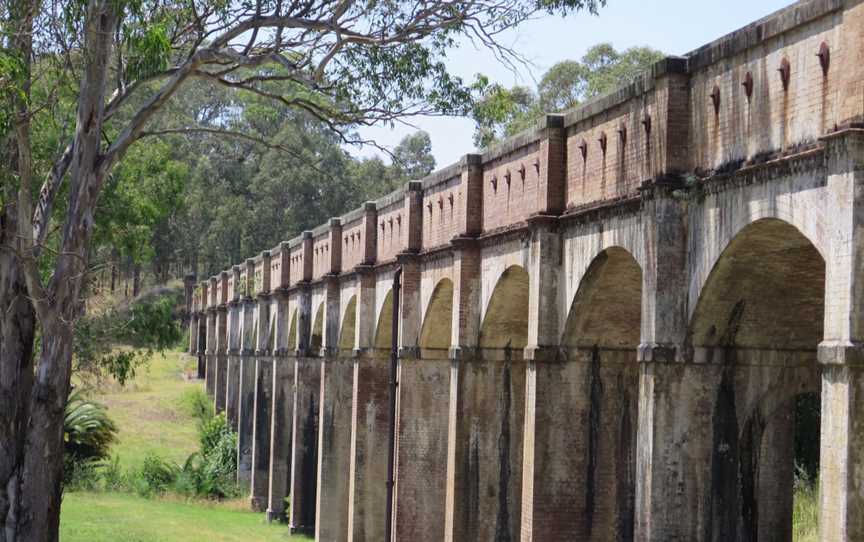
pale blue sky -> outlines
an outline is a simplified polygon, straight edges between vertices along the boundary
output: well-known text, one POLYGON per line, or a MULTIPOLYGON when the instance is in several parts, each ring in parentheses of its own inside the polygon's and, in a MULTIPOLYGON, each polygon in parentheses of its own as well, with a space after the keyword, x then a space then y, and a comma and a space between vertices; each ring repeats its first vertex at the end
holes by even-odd
MULTIPOLYGON (((552 65, 560 60, 580 58, 590 46, 607 40, 620 50, 635 45, 648 45, 673 55, 682 55, 794 2, 787 0, 608 0, 608 6, 596 17, 582 14, 566 18, 546 17, 527 23, 505 37, 505 43, 511 45, 535 65, 515 73, 497 62, 488 51, 476 50, 468 44, 447 56, 451 71, 471 82, 479 71, 506 85, 518 83, 534 86, 534 78, 538 78, 552 65)), ((473 124, 468 118, 412 118, 414 126, 380 127, 365 128, 360 135, 392 148, 406 134, 418 128, 430 132, 433 153, 439 168, 451 164, 474 149, 472 140, 473 124)), ((368 147, 352 153, 368 156, 381 152, 368 147)))

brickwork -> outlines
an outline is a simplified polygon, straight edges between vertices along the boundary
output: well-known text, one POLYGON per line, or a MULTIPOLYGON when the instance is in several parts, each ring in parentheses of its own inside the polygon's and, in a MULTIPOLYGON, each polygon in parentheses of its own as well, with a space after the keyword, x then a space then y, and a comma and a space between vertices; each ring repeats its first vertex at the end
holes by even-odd
POLYGON ((348 537, 349 472, 350 462, 353 374, 353 362, 334 358, 324 360, 321 364, 321 403, 318 445, 318 467, 316 519, 315 539, 323 541, 345 541, 348 537))
POLYGON ((355 542, 371 542, 383 539, 385 530, 383 511, 386 507, 386 485, 381 482, 387 478, 387 440, 379 437, 387 432, 389 367, 387 358, 370 358, 353 361, 353 393, 352 402, 349 505, 348 512, 348 540, 355 542))
POLYGON ((270 463, 268 477, 269 484, 267 514, 269 520, 287 521, 285 500, 290 494, 291 454, 293 431, 294 395, 296 358, 281 355, 274 358, 271 410, 270 443, 270 463))
POLYGON ((313 358, 297 358, 295 376, 295 403, 293 421, 293 434, 292 443, 290 528, 293 533, 314 534, 316 521, 318 446, 320 403, 320 361, 313 358))
POLYGON ((192 294, 190 324, 205 331, 190 340, 190 350, 204 351, 207 390, 231 415, 236 397, 240 481, 252 485, 253 506, 269 502, 271 520, 280 517, 279 498, 290 490, 292 531, 317 532, 320 540, 381 540, 388 440, 386 359, 391 343, 394 273, 401 268, 395 518, 395 540, 705 540, 790 538, 794 419, 791 406, 800 394, 822 395, 820 530, 822 540, 854 540, 864 528, 861 470, 864 466, 861 389, 864 331, 862 211, 864 47, 864 1, 804 0, 685 56, 664 59, 632 83, 572 111, 544 117, 532 129, 389 194, 205 282, 192 294), (296 354, 293 364, 273 372, 272 355, 296 354), (225 350, 225 309, 232 311, 225 350), (262 391, 250 399, 250 382, 262 391))

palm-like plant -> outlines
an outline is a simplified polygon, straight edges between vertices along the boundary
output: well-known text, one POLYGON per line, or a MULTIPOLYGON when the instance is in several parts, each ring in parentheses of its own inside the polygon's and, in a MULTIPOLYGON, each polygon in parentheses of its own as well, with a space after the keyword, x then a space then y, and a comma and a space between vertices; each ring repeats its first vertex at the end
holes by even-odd
POLYGON ((116 440, 117 426, 110 418, 104 405, 83 398, 78 391, 72 393, 66 407, 64 423, 64 442, 66 459, 77 462, 86 461, 100 461, 108 458, 111 444, 116 440))

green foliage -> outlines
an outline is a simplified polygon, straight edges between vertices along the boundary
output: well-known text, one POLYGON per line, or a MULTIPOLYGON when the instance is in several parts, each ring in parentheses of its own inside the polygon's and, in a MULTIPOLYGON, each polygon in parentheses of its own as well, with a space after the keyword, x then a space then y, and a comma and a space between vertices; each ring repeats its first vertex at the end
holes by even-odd
POLYGON ((73 369, 86 386, 91 387, 106 377, 113 377, 122 387, 145 364, 154 351, 163 351, 176 345, 182 336, 181 330, 176 318, 176 308, 178 301, 178 292, 163 289, 150 296, 143 296, 128 308, 111 308, 98 312, 92 312, 79 320, 75 327, 73 369), (129 345, 135 348, 118 348, 118 343, 129 345))
POLYGON ((126 68, 126 77, 131 80, 144 79, 167 68, 169 63, 171 49, 171 45, 166 28, 163 24, 156 24, 148 27, 135 27, 127 24, 126 40, 128 58, 126 68))
POLYGON ((651 66, 664 57, 662 53, 648 47, 635 47, 619 52, 611 44, 601 43, 589 49, 580 61, 566 60, 555 64, 543 75, 536 91, 522 86, 507 88, 499 84, 490 83, 485 76, 479 74, 472 88, 475 98, 472 114, 476 124, 474 139, 477 146, 486 147, 503 137, 509 137, 532 126, 542 114, 558 112, 575 107, 587 100, 611 92, 651 66))
POLYGON ((139 263, 152 259, 155 255, 152 241, 160 226, 179 211, 183 203, 182 194, 189 175, 189 169, 184 156, 178 156, 167 142, 151 141, 146 144, 133 147, 113 173, 105 188, 96 213, 97 227, 93 237, 97 245, 107 245, 118 251, 118 256, 127 257, 139 263))
POLYGON ((20 56, 10 51, 0 50, 0 138, 6 135, 11 128, 14 111, 15 98, 22 100, 27 98, 23 90, 26 67, 20 56))
POLYGON ((169 297, 158 297, 158 298, 133 304, 131 308, 131 317, 124 331, 123 338, 127 339, 131 344, 158 350, 164 350, 176 345, 181 337, 180 327, 174 316, 176 304, 175 300, 169 297))
POLYGON ((799 472, 796 476, 794 488, 792 519, 792 539, 798 542, 817 542, 819 538, 819 501, 818 480, 802 478, 799 472))
POLYGON ((102 462, 109 457, 110 447, 117 437, 117 426, 110 418, 104 405, 84 399, 77 390, 70 396, 66 407, 64 421, 64 485, 76 487, 88 487, 95 478, 96 473, 102 462))
POLYGON ((64 420, 64 452, 77 460, 102 460, 108 458, 110 446, 116 439, 117 427, 108 415, 106 407, 98 403, 82 398, 80 392, 75 391, 70 397, 67 403, 64 420))
MULTIPOLYGON (((217 415, 211 416, 202 423, 199 431, 200 451, 189 456, 177 475, 174 488, 178 493, 194 497, 223 498, 236 496, 239 492, 235 482, 236 472, 237 436, 229 427, 224 412, 217 415)), ((201 409, 202 420, 210 414, 209 410, 201 409)))
POLYGON ((418 180, 430 174, 435 169, 435 160, 431 153, 431 139, 428 133, 424 131, 419 131, 403 138, 393 151, 393 156, 394 167, 398 169, 399 177, 411 180, 418 180))
POLYGON ((185 391, 179 400, 182 410, 188 415, 196 419, 199 424, 199 431, 212 420, 215 415, 213 403, 204 390, 199 387, 196 387, 185 391))
POLYGON ((154 454, 148 454, 145 458, 140 471, 134 481, 136 491, 143 496, 150 496, 163 493, 172 488, 178 475, 178 470, 177 466, 161 458, 154 454))

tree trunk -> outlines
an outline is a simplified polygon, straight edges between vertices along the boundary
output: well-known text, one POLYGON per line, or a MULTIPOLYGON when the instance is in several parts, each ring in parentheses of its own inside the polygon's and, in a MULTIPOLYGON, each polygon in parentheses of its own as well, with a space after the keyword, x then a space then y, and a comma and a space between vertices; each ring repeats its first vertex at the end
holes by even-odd
POLYGON ((23 455, 18 471, 22 473, 18 496, 19 510, 17 537, 10 540, 56 542, 59 538, 59 529, 63 468, 63 424, 65 407, 69 392, 73 337, 72 326, 57 318, 55 322, 42 326, 43 331, 39 365, 54 364, 57 370, 47 379, 38 379, 32 390, 30 401, 30 415, 23 455))
POLYGON ((10 542, 17 540, 16 533, 20 515, 19 499, 25 453, 26 424, 33 379, 33 347, 36 321, 33 308, 28 299, 26 287, 15 257, 9 249, 13 247, 16 229, 16 213, 14 207, 10 205, 0 211, 0 542, 10 542))
POLYGON ((118 256, 116 250, 112 250, 111 255, 111 293, 114 294, 116 285, 117 273, 117 262, 118 256))
POLYGON ((132 294, 133 298, 137 297, 140 292, 141 281, 140 277, 141 273, 141 267, 139 263, 135 263, 133 269, 133 292, 132 294))

